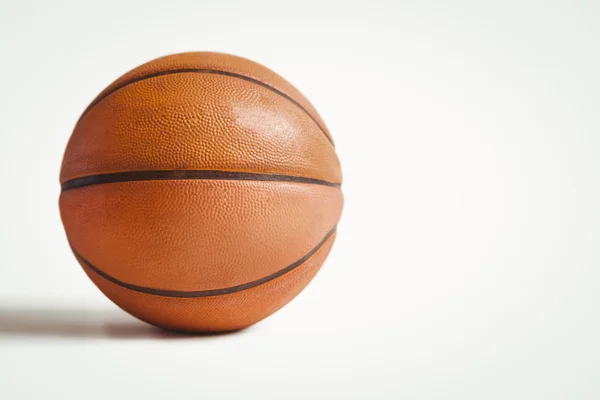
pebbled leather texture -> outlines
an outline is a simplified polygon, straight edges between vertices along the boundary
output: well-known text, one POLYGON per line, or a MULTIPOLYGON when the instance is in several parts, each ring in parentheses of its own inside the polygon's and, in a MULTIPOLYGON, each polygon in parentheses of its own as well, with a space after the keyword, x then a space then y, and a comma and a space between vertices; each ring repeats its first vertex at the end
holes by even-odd
POLYGON ((64 192, 60 200, 62 209, 70 211, 63 216, 64 225, 70 236, 71 246, 100 269, 117 279, 143 286, 169 290, 187 290, 192 291, 214 289, 242 284, 273 273, 303 257, 337 224, 343 197, 338 189, 325 186, 282 182, 179 180, 131 182, 97 185, 64 192))
POLYGON ((330 235, 340 217, 343 205, 341 167, 327 128, 310 103, 288 82, 263 66, 239 57, 216 53, 183 53, 156 59, 129 72, 109 86, 88 107, 77 124, 65 152, 60 179, 64 187, 59 203, 64 227, 76 256, 91 279, 113 302, 140 319, 162 327, 188 331, 217 331, 243 328, 270 315, 296 296, 315 274, 326 257, 336 234, 330 235), (217 171, 217 178, 201 179, 211 174, 195 174, 199 179, 176 179, 185 172, 165 175, 165 171, 190 171, 217 171), (226 290, 239 286, 244 290, 194 298, 190 293, 226 290), (180 293, 186 296, 145 294, 137 289, 180 293), (144 173, 127 175, 127 181, 111 180, 133 170, 144 173), (308 178, 300 181, 280 180, 280 176, 308 178), (257 174, 277 174, 266 180, 255 179, 257 174), (83 188, 71 183, 86 178, 83 188), (245 289, 250 282, 261 283, 245 289))
POLYGON ((122 76, 102 91, 92 103, 93 104, 109 92, 129 81, 153 74, 184 69, 209 69, 238 74, 255 79, 284 93, 305 108, 308 112, 326 132, 327 136, 331 139, 331 135, 317 111, 307 99, 292 85, 276 73, 260 64, 244 58, 228 54, 213 52, 186 52, 157 58, 136 68, 122 76))
POLYGON ((100 276, 78 260, 86 273, 104 294, 125 311, 148 323, 167 329, 184 332, 219 332, 237 330, 247 327, 267 317, 289 303, 313 278, 324 262, 335 239, 334 234, 310 259, 297 268, 288 273, 257 287, 234 293, 217 296, 193 298, 178 298, 153 295, 127 289, 113 283, 100 276))

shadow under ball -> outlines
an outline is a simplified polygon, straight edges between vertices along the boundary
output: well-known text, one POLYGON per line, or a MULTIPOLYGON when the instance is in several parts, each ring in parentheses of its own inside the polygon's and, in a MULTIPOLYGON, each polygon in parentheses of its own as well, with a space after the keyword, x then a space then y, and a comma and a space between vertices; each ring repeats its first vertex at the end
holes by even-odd
POLYGON ((217 53, 190 52, 158 58, 128 72, 105 89, 84 111, 66 147, 60 178, 62 189, 59 203, 62 219, 72 251, 88 276, 107 297, 124 310, 142 320, 167 329, 192 332, 237 330, 258 322, 287 304, 310 282, 324 262, 332 246, 343 205, 341 169, 329 131, 318 113, 300 92, 280 76, 261 65, 239 57, 217 53))

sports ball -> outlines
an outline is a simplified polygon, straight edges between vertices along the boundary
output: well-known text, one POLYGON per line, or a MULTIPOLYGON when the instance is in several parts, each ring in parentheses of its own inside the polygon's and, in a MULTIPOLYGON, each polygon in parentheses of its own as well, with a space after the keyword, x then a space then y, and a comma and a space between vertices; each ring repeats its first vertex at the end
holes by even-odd
POLYGON ((320 269, 332 247, 343 205, 341 168, 330 133, 316 110, 294 86, 268 68, 243 58, 220 53, 192 52, 157 58, 126 73, 101 92, 83 112, 66 147, 60 175, 62 189, 59 202, 62 221, 74 256, 90 279, 116 305, 141 320, 166 329, 188 332, 219 332, 245 328, 276 312, 300 293, 320 269))

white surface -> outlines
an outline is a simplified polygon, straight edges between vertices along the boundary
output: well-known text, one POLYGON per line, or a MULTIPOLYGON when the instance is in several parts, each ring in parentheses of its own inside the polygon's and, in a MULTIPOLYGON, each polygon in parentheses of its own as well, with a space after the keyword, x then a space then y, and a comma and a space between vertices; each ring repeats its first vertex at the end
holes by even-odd
POLYGON ((428 1, 299 2, 113 1, 1 2, 0 72, 2 219, 0 251, 0 399, 169 399, 173 398, 290 399, 600 399, 600 324, 597 311, 600 304, 600 188, 600 78, 600 8, 595 1, 434 2, 428 1), (313 102, 332 130, 344 168, 346 205, 334 251, 315 281, 284 310, 246 331, 224 336, 178 337, 150 328, 119 311, 89 282, 70 253, 58 215, 58 173, 64 147, 78 116, 97 93, 123 72, 160 55, 189 50, 217 50, 241 55, 265 64, 293 82, 313 102))

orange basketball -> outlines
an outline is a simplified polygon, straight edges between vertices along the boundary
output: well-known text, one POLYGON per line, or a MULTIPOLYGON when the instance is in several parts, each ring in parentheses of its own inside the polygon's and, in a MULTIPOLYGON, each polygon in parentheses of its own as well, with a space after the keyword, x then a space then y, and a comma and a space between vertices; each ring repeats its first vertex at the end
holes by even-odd
POLYGON ((111 84, 85 109, 67 145, 61 171, 60 212, 71 248, 87 275, 110 300, 137 318, 160 327, 182 331, 225 331, 244 328, 270 315, 292 300, 313 278, 331 250, 343 205, 340 164, 330 135, 321 117, 303 95, 284 79, 260 64, 231 55, 195 52, 162 57, 134 69, 111 84))

